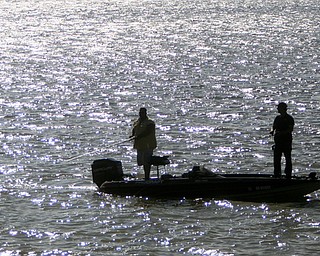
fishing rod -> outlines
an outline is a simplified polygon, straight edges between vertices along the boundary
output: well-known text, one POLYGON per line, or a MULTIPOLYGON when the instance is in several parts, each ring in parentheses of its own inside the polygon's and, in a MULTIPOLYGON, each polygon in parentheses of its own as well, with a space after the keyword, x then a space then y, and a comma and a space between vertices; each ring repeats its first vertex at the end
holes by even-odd
MULTIPOLYGON (((117 142, 109 145, 103 148, 105 149, 109 148, 122 144, 126 142, 132 141, 134 138, 135 137, 131 137, 131 138, 117 142)), ((75 156, 66 160, 65 161, 65 162, 69 162, 73 160, 77 159, 86 155, 97 152, 98 151, 100 150, 95 150, 90 152, 89 152, 75 156)))

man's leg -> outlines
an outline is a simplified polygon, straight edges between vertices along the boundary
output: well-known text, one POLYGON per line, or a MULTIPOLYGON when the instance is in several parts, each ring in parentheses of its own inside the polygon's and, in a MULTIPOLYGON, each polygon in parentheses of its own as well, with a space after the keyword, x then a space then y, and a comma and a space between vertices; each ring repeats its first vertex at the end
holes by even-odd
POLYGON ((286 178, 289 178, 290 179, 292 175, 292 162, 291 153, 291 149, 287 150, 284 153, 285 158, 286 162, 285 169, 286 178))
POLYGON ((145 180, 149 180, 150 178, 151 165, 149 164, 145 164, 143 165, 145 176, 145 180))
POLYGON ((145 176, 145 180, 149 180, 150 179, 151 163, 150 165, 151 161, 151 158, 153 154, 153 150, 148 150, 144 151, 144 156, 143 165, 145 176))
POLYGON ((279 146, 275 146, 274 149, 274 175, 276 178, 280 178, 281 176, 281 163, 282 151, 280 147, 279 146))

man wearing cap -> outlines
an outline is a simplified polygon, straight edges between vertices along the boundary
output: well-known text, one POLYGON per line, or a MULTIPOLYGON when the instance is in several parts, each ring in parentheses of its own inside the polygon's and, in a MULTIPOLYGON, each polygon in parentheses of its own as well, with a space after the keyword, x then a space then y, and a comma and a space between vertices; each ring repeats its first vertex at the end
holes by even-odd
POLYGON ((283 102, 280 102, 277 107, 279 115, 275 118, 273 124, 273 128, 270 134, 274 135, 275 146, 274 147, 274 176, 278 178, 281 177, 281 162, 282 154, 284 154, 286 163, 285 170, 286 178, 290 179, 292 174, 292 161, 291 157, 292 145, 292 133, 294 125, 294 120, 292 116, 287 113, 287 104, 283 102))

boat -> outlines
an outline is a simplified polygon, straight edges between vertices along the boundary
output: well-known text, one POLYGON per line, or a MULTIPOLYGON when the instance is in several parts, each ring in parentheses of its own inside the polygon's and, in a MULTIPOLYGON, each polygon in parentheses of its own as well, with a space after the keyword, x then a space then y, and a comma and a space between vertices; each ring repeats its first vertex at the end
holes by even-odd
POLYGON ((152 198, 179 199, 192 199, 199 198, 208 199, 244 201, 253 202, 274 202, 276 203, 306 201, 308 195, 320 189, 320 181, 314 171, 305 176, 293 176, 290 180, 284 177, 276 178, 271 174, 225 174, 215 173, 203 167, 197 166, 193 166, 192 170, 177 177, 169 174, 159 175, 159 166, 165 166, 170 162, 167 157, 154 156, 151 164, 157 167, 157 177, 149 180, 139 179, 123 174, 122 163, 112 158, 95 160, 92 165, 93 182, 98 186, 100 192, 114 195, 125 196, 132 196, 152 198))

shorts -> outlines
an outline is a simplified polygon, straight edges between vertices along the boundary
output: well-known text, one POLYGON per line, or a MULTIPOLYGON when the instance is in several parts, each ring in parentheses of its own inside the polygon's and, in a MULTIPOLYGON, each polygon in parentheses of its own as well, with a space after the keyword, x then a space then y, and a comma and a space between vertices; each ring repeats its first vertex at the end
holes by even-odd
POLYGON ((151 158, 153 154, 153 150, 149 149, 145 150, 137 150, 137 160, 138 166, 147 165, 149 165, 151 160, 151 158))

